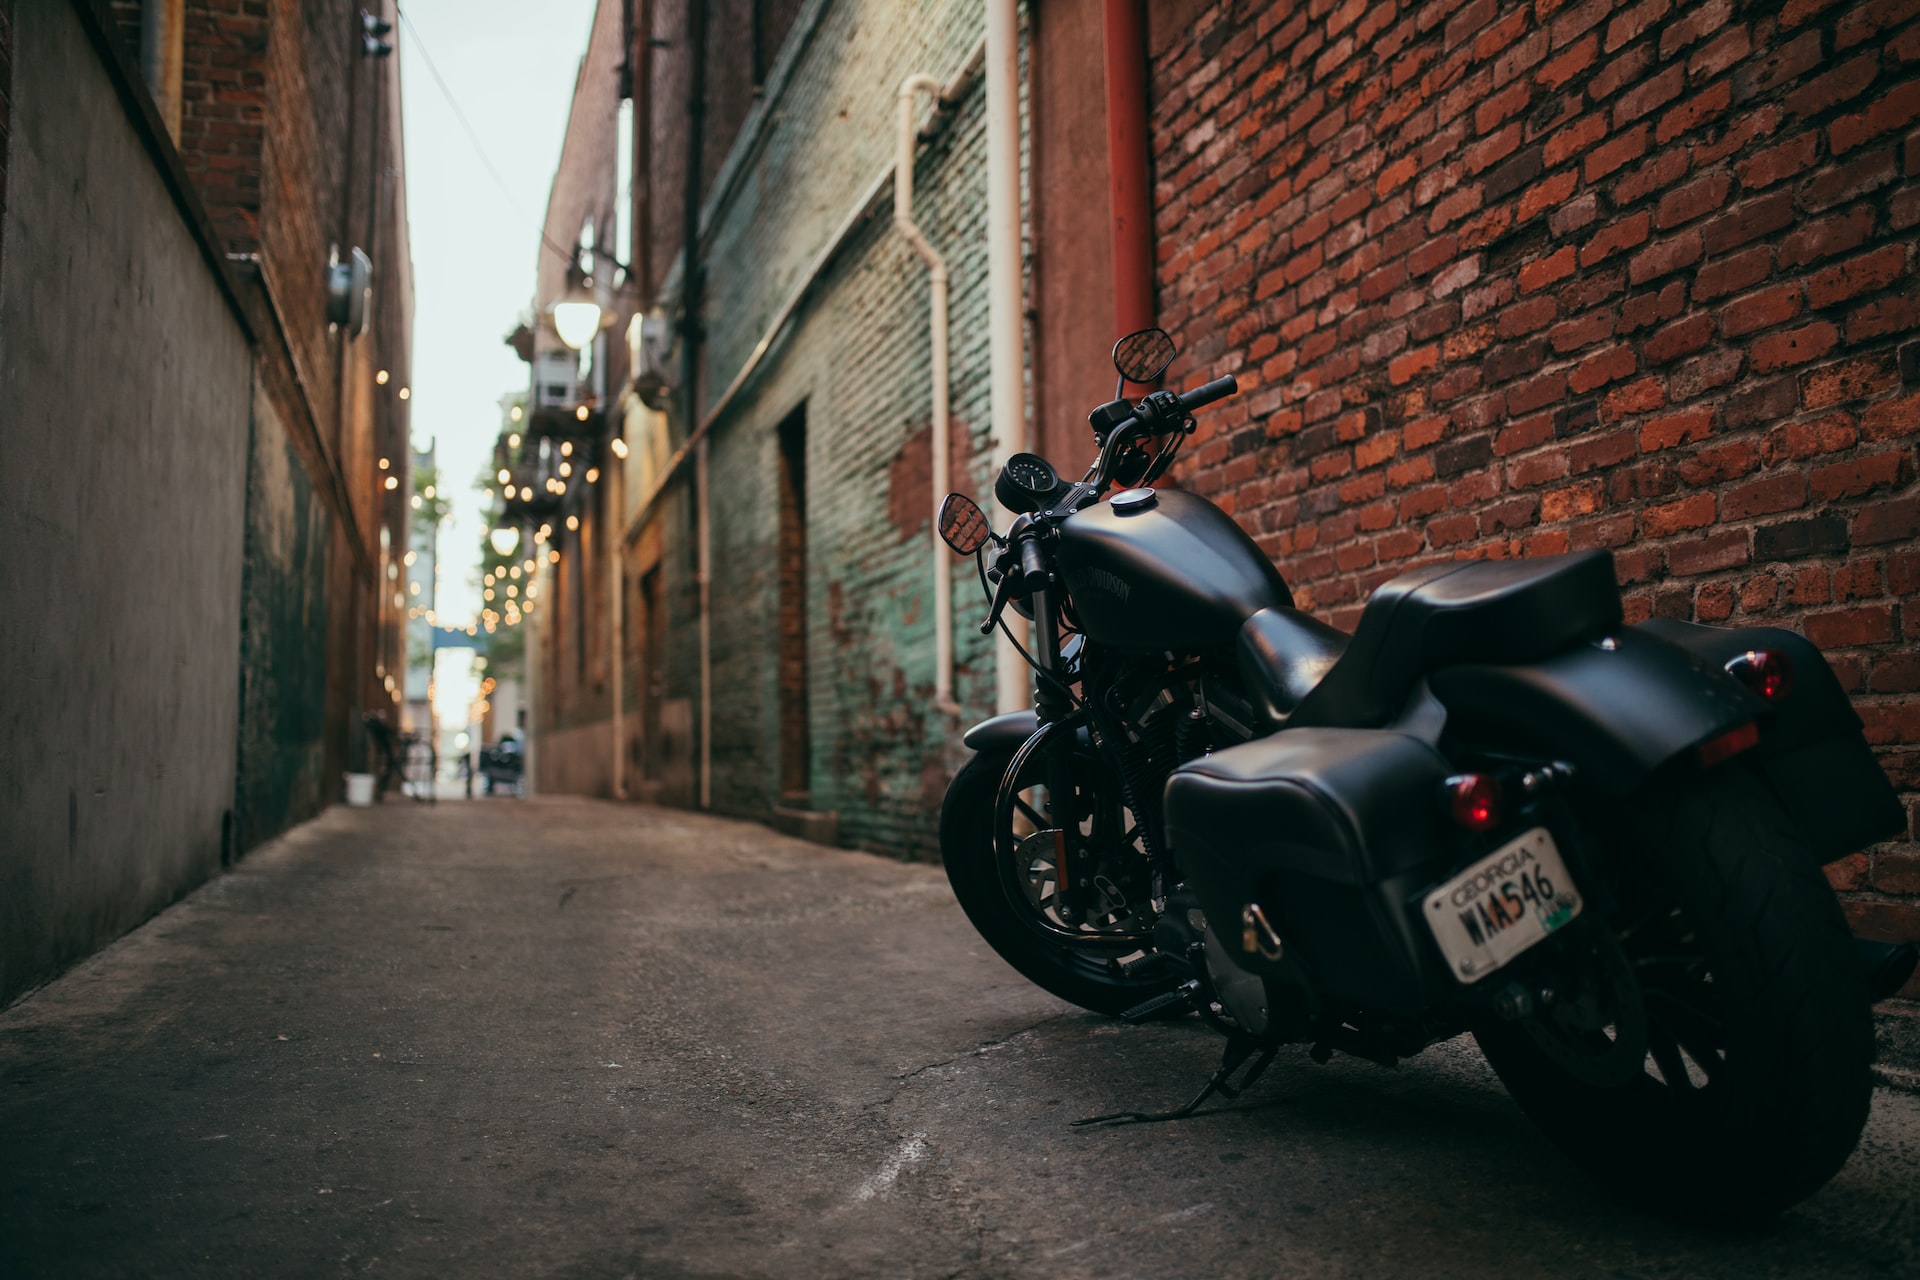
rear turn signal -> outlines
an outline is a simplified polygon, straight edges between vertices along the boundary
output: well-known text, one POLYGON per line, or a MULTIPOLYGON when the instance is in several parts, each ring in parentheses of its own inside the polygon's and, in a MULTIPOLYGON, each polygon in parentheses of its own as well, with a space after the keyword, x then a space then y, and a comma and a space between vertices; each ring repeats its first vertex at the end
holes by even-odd
POLYGON ((1502 792, 1498 781, 1490 775, 1465 774, 1448 778, 1444 784, 1451 816, 1458 825, 1471 832, 1482 833, 1499 826, 1505 817, 1502 792))
POLYGON ((1757 745, 1761 737, 1758 723, 1750 722, 1702 743, 1697 751, 1699 761, 1702 767, 1710 767, 1741 753, 1757 745))
POLYGON ((1761 649, 1743 652, 1727 662, 1724 669, 1756 695, 1768 701, 1776 701, 1785 697, 1791 692, 1794 682, 1793 664, 1784 652, 1761 649))

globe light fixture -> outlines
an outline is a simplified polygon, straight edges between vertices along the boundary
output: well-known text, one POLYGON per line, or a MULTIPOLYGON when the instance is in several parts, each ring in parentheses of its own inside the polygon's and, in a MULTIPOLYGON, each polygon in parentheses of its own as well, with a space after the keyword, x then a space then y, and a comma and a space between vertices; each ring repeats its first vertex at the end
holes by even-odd
POLYGON ((600 332, 601 308, 594 296, 588 279, 576 264, 569 270, 567 291, 553 307, 551 313, 555 328, 564 344, 575 350, 583 349, 600 332))

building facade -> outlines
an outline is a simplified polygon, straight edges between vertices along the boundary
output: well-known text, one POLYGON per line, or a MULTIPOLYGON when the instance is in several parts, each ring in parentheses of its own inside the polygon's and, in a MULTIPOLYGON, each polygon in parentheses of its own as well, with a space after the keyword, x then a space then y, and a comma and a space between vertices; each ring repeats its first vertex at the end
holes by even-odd
POLYGON ((357 4, 54 0, 0 8, 0 429, 10 466, 3 522, 13 548, 0 582, 17 607, 0 624, 0 646, 17 665, 2 715, 8 747, 0 781, 0 1000, 41 982, 337 796, 341 772, 364 761, 363 711, 399 712, 407 471, 407 358, 411 305, 396 67, 368 18, 357 4))
MULTIPOLYGON (((1121 331, 1158 321, 1179 339, 1178 383, 1235 373, 1243 394, 1205 415, 1178 479, 1232 511, 1277 562, 1304 606, 1349 627, 1374 586, 1428 560, 1612 549, 1629 614, 1800 628, 1832 657, 1910 810, 1920 787, 1913 611, 1920 596, 1913 226, 1920 221, 1920 16, 1897 4, 1349 2, 1265 5, 1038 0, 1018 6, 1023 404, 990 423, 988 94, 972 67, 994 4, 603 4, 597 117, 613 121, 631 90, 634 247, 611 333, 647 312, 672 350, 633 343, 627 398, 600 389, 604 447, 625 449, 620 486, 595 519, 607 634, 620 659, 574 708, 607 773, 546 775, 548 785, 709 805, 904 855, 927 850, 956 726, 995 707, 993 654, 955 626, 954 711, 937 706, 925 489, 931 469, 927 268, 890 219, 896 90, 914 72, 942 86, 941 110, 917 115, 915 219, 950 270, 953 487, 983 491, 995 450, 1027 438, 1067 471, 1089 455, 1083 415, 1112 391, 1104 350, 1121 331)), ((1858 929, 1920 938, 1920 864, 1911 833, 1832 868, 1858 929)), ((549 686, 580 690, 585 640, 571 657, 541 614, 535 726, 549 686)), ((623 188, 603 144, 577 181, 619 206, 623 188)), ((971 616, 972 583, 954 586, 955 616, 971 616)), ((542 311, 566 290, 558 272, 542 284, 542 311)), ((548 232, 575 243, 572 207, 548 232)))

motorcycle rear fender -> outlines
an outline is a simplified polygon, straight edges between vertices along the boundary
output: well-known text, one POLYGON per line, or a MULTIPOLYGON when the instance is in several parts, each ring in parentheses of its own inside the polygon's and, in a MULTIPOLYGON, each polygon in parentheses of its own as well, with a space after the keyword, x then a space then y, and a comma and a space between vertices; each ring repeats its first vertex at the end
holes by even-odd
POLYGON ((1461 665, 1433 672, 1429 685, 1448 711, 1448 734, 1503 748, 1535 752, 1572 763, 1589 785, 1606 794, 1627 795, 1704 742, 1750 721, 1761 723, 1761 743, 1751 757, 1816 855, 1829 862, 1905 825, 1897 799, 1860 733, 1860 722, 1819 650, 1795 633, 1774 629, 1724 629, 1663 621, 1622 629, 1610 650, 1595 642, 1540 662, 1507 666, 1461 665), (1781 648, 1795 664, 1796 688, 1774 705, 1757 698, 1724 671, 1725 661, 1750 648, 1781 648))
POLYGON ((1890 838, 1905 828, 1905 817, 1897 795, 1863 736, 1861 721, 1833 670, 1813 643, 1797 633, 1780 628, 1724 628, 1656 618, 1640 628, 1685 649, 1720 670, 1734 657, 1751 650, 1770 649, 1785 653, 1795 671, 1794 689, 1772 706, 1774 711, 1752 763, 1823 863, 1843 857, 1875 841, 1890 838))

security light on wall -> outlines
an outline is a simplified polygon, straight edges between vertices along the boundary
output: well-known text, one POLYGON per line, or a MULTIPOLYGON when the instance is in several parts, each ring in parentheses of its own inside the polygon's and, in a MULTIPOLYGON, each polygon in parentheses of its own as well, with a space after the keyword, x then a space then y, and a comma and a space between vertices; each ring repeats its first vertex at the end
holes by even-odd
POLYGON ((365 333, 371 309, 371 263, 367 253, 355 246, 342 261, 336 248, 330 260, 327 273, 327 318, 329 323, 344 329, 349 338, 356 338, 365 333))
POLYGON ((656 311, 634 316, 628 327, 627 336, 634 393, 649 407, 659 411, 665 407, 671 388, 670 368, 674 343, 672 324, 663 313, 656 311))

